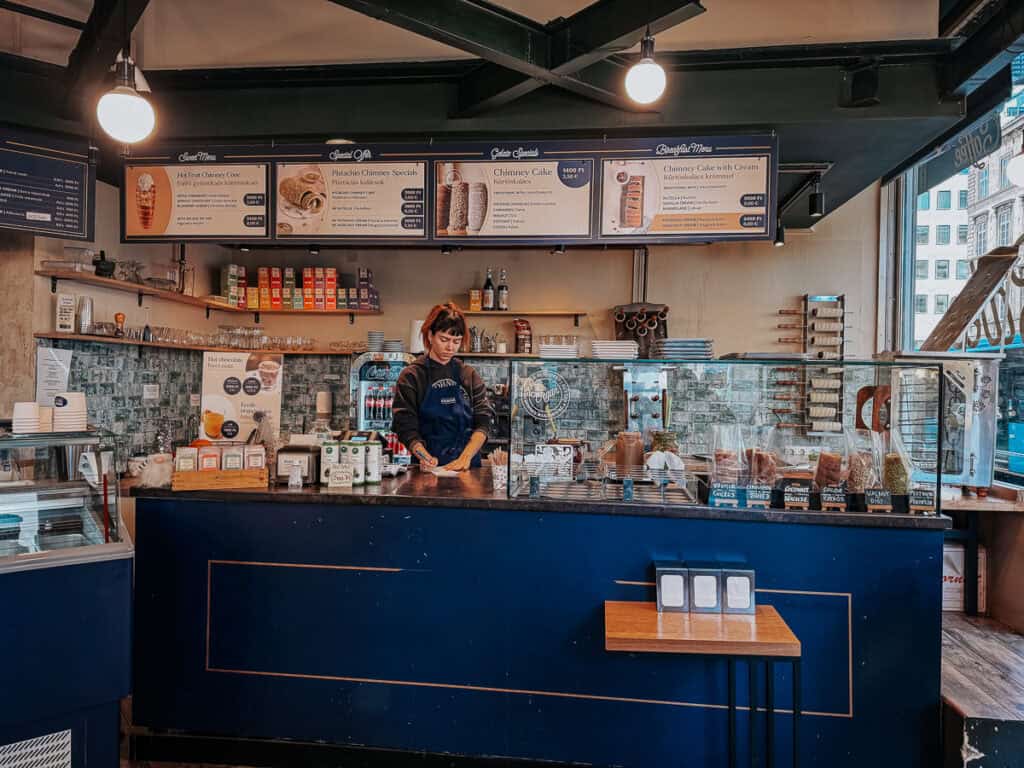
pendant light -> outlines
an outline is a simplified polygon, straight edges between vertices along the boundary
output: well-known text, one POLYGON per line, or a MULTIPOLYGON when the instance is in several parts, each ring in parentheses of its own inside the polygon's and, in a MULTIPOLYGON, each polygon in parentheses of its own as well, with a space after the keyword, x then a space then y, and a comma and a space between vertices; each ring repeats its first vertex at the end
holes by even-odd
POLYGON ((662 95, 666 86, 666 77, 664 69, 654 61, 654 39, 648 28, 641 42, 641 56, 640 61, 633 65, 626 74, 625 85, 628 96, 635 101, 641 104, 650 104, 658 100, 662 95))
POLYGON ((115 87, 102 96, 97 105, 97 118, 100 125, 107 134, 122 144, 132 144, 143 140, 151 134, 155 126, 155 113, 151 104, 136 91, 136 67, 130 55, 131 45, 128 29, 126 3, 123 24, 123 36, 124 44, 115 64, 117 74, 115 87))
POLYGON ((808 212, 810 217, 815 218, 819 218, 823 216, 825 212, 825 195, 821 187, 821 175, 816 173, 808 203, 808 212))
POLYGON ((776 233, 773 243, 774 247, 783 247, 785 244, 785 229, 780 216, 777 220, 776 233))

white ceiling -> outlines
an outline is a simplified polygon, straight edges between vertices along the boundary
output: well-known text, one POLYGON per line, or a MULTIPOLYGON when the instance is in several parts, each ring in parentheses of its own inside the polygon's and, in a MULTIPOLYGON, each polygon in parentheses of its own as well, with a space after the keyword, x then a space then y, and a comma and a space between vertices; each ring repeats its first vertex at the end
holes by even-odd
MULTIPOLYGON (((261 0, 258 4, 250 0, 151 0, 135 34, 136 56, 142 66, 149 69, 203 68, 450 59, 468 57, 462 52, 335 5, 327 0, 261 0)), ((703 0, 708 12, 657 36, 657 50, 684 50, 929 38, 935 37, 938 23, 938 0, 703 0)), ((79 31, 0 10, 0 51, 63 65, 77 42, 79 31)), ((588 4, 589 0, 505 0, 499 4, 542 23, 560 16, 568 17, 588 4)), ((80 20, 88 18, 92 0, 19 0, 25 4, 80 20)))

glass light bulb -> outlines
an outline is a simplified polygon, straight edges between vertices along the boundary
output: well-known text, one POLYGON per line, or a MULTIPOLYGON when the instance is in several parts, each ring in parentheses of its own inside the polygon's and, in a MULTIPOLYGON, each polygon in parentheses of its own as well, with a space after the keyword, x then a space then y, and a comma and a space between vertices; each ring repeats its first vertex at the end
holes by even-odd
POLYGON ((642 104, 651 104, 661 97, 666 87, 666 76, 663 68, 652 59, 646 58, 641 60, 630 68, 626 75, 625 84, 627 93, 631 99, 642 104))
POLYGON ((115 88, 103 95, 97 105, 97 117, 100 125, 106 133, 119 142, 127 144, 139 142, 151 134, 155 126, 155 112, 149 102, 130 87, 122 85, 115 88))
POLYGON ((1024 187, 1024 149, 1022 152, 1017 154, 1009 161, 1006 171, 1007 179, 1014 185, 1020 187, 1024 187))

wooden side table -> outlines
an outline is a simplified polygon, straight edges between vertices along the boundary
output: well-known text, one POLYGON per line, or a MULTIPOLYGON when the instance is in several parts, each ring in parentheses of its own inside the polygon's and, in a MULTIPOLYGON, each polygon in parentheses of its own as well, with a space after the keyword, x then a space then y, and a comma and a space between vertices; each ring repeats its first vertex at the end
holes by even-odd
POLYGON ((801 650, 800 642, 773 606, 759 604, 754 615, 659 612, 654 602, 605 601, 605 648, 609 651, 672 653, 723 657, 727 660, 729 697, 728 706, 729 767, 737 768, 736 743, 736 661, 747 661, 749 682, 749 734, 751 767, 758 764, 755 730, 757 709, 757 664, 762 663, 766 669, 766 766, 774 767, 774 661, 779 660, 791 662, 793 686, 793 767, 799 765, 799 745, 801 650))

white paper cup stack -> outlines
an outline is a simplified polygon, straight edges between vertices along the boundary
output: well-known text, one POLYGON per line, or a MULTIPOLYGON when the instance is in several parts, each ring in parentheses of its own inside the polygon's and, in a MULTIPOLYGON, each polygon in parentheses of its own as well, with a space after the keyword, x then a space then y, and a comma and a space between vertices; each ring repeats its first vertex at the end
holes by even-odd
POLYGON ((34 402, 15 402, 13 411, 12 428, 15 434, 24 434, 33 433, 41 431, 40 426, 40 410, 38 404, 34 402))
POLYGON ((57 432, 72 432, 85 431, 87 427, 86 400, 84 393, 76 392, 59 393, 54 399, 53 420, 53 430, 57 432))

